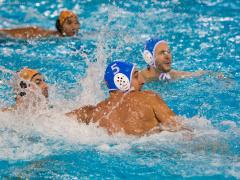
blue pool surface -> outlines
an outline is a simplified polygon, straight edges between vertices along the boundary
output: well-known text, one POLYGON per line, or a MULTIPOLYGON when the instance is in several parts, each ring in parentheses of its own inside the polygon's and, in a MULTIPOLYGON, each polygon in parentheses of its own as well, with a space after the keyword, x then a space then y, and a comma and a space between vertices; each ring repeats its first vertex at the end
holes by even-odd
POLYGON ((56 19, 61 10, 69 9, 75 12, 80 18, 81 28, 79 33, 76 37, 56 38, 49 38, 34 40, 25 40, 0 37, 0 108, 11 106, 15 102, 11 84, 14 72, 26 66, 40 71, 45 77, 50 89, 50 103, 54 108, 33 114, 15 113, 0 113, 0 178, 25 178, 82 179, 176 179, 240 179, 240 27, 240 1, 228 0, 192 0, 182 1, 178 0, 164 1, 151 0, 137 1, 78 0, 50 1, 20 1, 0 0, 0 28, 10 28, 34 25, 50 29, 54 29, 56 19), (87 104, 95 104, 108 96, 107 89, 103 81, 103 76, 106 65, 114 60, 123 60, 135 63, 141 69, 146 67, 141 54, 146 40, 151 37, 160 37, 169 42, 173 58, 173 69, 187 71, 208 70, 213 73, 196 78, 192 78, 169 82, 152 82, 144 85, 144 89, 149 89, 157 92, 180 117, 182 121, 195 129, 193 133, 179 132, 175 133, 165 132, 142 137, 134 137, 121 134, 110 136, 103 129, 97 128, 95 124, 88 125, 80 124, 64 116, 65 112, 87 104), (225 78, 216 77, 218 72, 224 73, 225 78))

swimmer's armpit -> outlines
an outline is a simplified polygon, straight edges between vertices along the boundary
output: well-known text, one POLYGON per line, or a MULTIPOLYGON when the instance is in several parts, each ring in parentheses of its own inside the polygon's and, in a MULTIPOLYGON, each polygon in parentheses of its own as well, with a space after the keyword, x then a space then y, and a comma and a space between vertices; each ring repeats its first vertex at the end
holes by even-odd
POLYGON ((66 116, 76 119, 81 122, 88 124, 89 124, 93 116, 93 111, 95 108, 95 106, 89 105, 87 106, 85 106, 78 109, 76 109, 68 113, 66 113, 66 116))
POLYGON ((181 129, 182 125, 182 124, 176 121, 175 117, 176 115, 167 105, 159 96, 155 94, 155 95, 151 101, 152 107, 153 105, 153 110, 162 130, 171 131, 177 131, 181 129))

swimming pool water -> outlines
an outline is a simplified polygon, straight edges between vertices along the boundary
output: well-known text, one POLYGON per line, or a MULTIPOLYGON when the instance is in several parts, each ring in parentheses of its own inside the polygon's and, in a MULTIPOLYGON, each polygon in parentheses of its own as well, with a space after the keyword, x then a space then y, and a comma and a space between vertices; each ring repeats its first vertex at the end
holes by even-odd
POLYGON ((182 1, 178 0, 166 1, 97 1, 89 0, 79 1, 75 0, 63 1, 14 1, 0 0, 0 28, 11 28, 32 25, 53 29, 57 16, 61 10, 67 8, 77 13, 80 18, 81 28, 78 36, 61 39, 21 40, 0 37, 0 75, 1 79, 0 90, 1 107, 5 107, 15 103, 11 85, 12 73, 26 66, 36 69, 43 73, 50 86, 50 104, 54 105, 53 109, 43 110, 36 114, 27 114, 22 112, 10 113, 0 113, 0 177, 72 179, 86 178, 95 179, 134 179, 138 178, 147 179, 180 179, 185 178, 240 179, 240 95, 240 31, 239 27, 240 19, 240 2, 227 0, 182 1), (63 113, 86 104, 95 104, 109 95, 102 80, 106 64, 114 60, 124 60, 136 63, 140 69, 146 67, 141 54, 146 39, 156 36, 161 37, 169 42, 173 56, 173 68, 178 70, 193 71, 200 69, 224 73, 225 78, 220 79, 215 75, 205 75, 201 77, 181 80, 172 82, 153 82, 145 85, 143 89, 151 89, 158 93, 176 113, 181 116, 181 120, 196 130, 192 135, 186 132, 170 133, 166 132, 138 138, 120 134, 110 137, 104 130, 92 125, 88 126, 80 124, 65 117, 63 113))

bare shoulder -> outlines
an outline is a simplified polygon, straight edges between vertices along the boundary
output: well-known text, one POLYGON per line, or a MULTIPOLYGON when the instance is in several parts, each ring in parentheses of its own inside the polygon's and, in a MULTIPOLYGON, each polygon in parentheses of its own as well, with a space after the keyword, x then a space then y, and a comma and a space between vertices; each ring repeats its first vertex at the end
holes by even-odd
POLYGON ((164 102, 160 95, 156 93, 153 91, 143 91, 145 99, 149 102, 156 103, 160 103, 164 102))
POLYGON ((148 90, 144 91, 142 91, 142 93, 152 95, 157 95, 154 91, 148 90))
POLYGON ((26 27, 26 29, 38 30, 42 30, 44 29, 37 26, 28 26, 30 27, 26 27))
POLYGON ((94 107, 99 108, 105 107, 109 102, 111 102, 110 98, 108 98, 100 102, 94 107))
POLYGON ((31 26, 30 27, 26 27, 18 29, 15 30, 19 30, 19 32, 31 33, 33 36, 42 35, 40 36, 45 36, 50 35, 56 33, 56 31, 46 29, 36 26, 31 26))
POLYGON ((42 31, 43 29, 37 26, 30 26, 26 27, 22 27, 11 29, 5 29, 8 31, 42 31))
POLYGON ((147 101, 154 98, 158 97, 158 94, 152 91, 148 90, 146 91, 142 91, 130 93, 131 94, 132 94, 131 98, 135 98, 134 97, 143 99, 145 101, 146 100, 147 101))
POLYGON ((142 94, 143 92, 145 96, 154 97, 158 97, 159 95, 153 91, 147 90, 146 91, 142 91, 142 94))
POLYGON ((32 26, 27 28, 30 32, 31 31, 38 33, 49 32, 49 30, 41 28, 41 27, 36 26, 32 26))

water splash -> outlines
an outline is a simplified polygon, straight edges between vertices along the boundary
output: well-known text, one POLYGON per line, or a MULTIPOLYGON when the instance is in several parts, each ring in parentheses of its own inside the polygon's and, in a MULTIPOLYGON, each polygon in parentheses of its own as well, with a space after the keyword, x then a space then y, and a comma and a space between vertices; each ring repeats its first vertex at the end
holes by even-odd
MULTIPOLYGON (((106 173, 113 177, 117 176, 115 169, 124 174, 131 175, 129 169, 137 175, 142 175, 143 171, 156 177, 174 175, 183 177, 208 176, 220 175, 222 177, 240 178, 239 171, 239 105, 238 67, 239 57, 237 53, 239 41, 239 37, 236 32, 239 19, 237 12, 238 4, 234 2, 228 3, 219 1, 189 4, 178 1, 160 2, 156 1, 132 2, 98 3, 90 1, 83 1, 79 3, 74 1, 68 7, 77 11, 81 19, 82 28, 77 39, 69 38, 58 40, 30 41, 4 40, 0 39, 1 65, 9 69, 27 66, 35 68, 48 75, 51 94, 50 103, 54 105, 53 109, 42 108, 38 113, 0 113, 0 159, 9 162, 18 162, 31 161, 30 165, 24 168, 13 166, 11 170, 14 175, 22 177, 31 177, 55 166, 50 177, 65 178, 59 174, 66 172, 66 176, 71 177, 72 170, 64 169, 68 158, 67 153, 73 152, 75 163, 71 168, 79 172, 82 169, 90 174, 95 172, 97 175, 106 173), (182 132, 176 133, 164 132, 138 138, 121 135, 108 136, 105 130, 100 128, 93 124, 87 126, 65 117, 64 112, 86 104, 95 104, 104 98, 107 91, 101 88, 104 70, 108 62, 117 59, 127 59, 145 68, 139 49, 143 49, 144 40, 153 36, 159 36, 169 41, 174 57, 174 68, 193 71, 198 68, 232 73, 234 83, 228 88, 222 81, 211 78, 201 78, 197 80, 186 80, 175 82, 171 84, 155 83, 149 87, 161 94, 168 103, 175 110, 190 117, 197 114, 208 118, 195 117, 182 120, 195 129, 193 133, 182 132), (86 167, 90 166, 90 162, 95 162, 99 154, 108 166, 99 161, 102 171, 97 171, 95 166, 85 170, 81 160, 86 158, 82 153, 84 149, 89 152, 91 158, 87 159, 86 167), (86 44, 86 50, 84 58, 78 58, 82 51, 78 51, 79 44, 86 44), (63 79, 67 76, 76 78, 79 84, 63 79), (64 156, 64 160, 54 161, 52 156, 57 155, 64 156), (65 99, 65 94, 73 96, 71 100, 65 99), (82 71, 78 77, 72 70, 82 71), (208 6, 217 6, 217 8, 204 9, 208 6), (235 9, 234 11, 224 11, 224 8, 235 9), (86 62, 88 67, 85 74, 86 68, 81 61, 86 62), (62 82, 64 91, 58 90, 62 82), (95 7, 87 8, 89 4, 95 7), (40 163, 41 159, 48 159, 40 163), (135 169, 141 169, 140 173, 135 169)), ((67 4, 59 1, 58 5, 43 1, 28 8, 29 4, 21 5, 17 12, 19 17, 14 16, 10 6, 1 6, 1 12, 2 28, 14 27, 32 24, 49 28, 53 27, 57 15, 67 4), (40 15, 40 19, 36 19, 34 13, 40 15), (43 4, 49 3, 48 7, 43 4), (31 13, 26 16, 27 11, 31 13)), ((8 84, 9 75, 3 75, 1 79, 3 86, 8 84)), ((9 89, 3 89, 2 93, 5 97, 9 89)), ((72 165, 74 161, 67 163, 72 165)), ((82 174, 77 174, 79 178, 82 174)))

